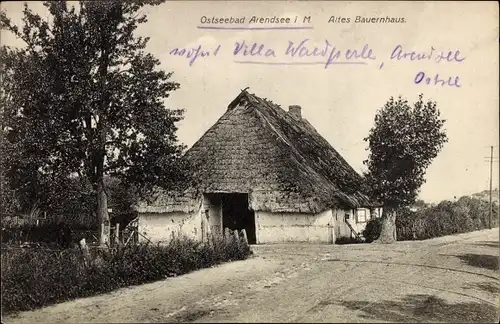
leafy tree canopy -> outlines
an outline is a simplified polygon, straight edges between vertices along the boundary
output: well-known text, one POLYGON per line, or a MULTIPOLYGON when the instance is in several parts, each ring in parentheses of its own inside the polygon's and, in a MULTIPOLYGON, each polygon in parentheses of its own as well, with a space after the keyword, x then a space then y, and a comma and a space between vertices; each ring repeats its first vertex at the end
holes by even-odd
POLYGON ((430 101, 424 102, 422 93, 412 107, 406 99, 400 97, 396 99, 392 98, 377 112, 374 125, 365 141, 369 143, 370 155, 364 163, 369 167, 366 177, 374 197, 390 208, 396 208, 409 205, 415 202, 420 187, 425 181, 424 175, 427 168, 447 141, 447 137, 443 128, 444 122, 440 117, 436 102, 430 101))
POLYGON ((2 111, 2 149, 9 157, 2 160, 3 174, 10 182, 10 186, 32 194, 40 193, 46 181, 62 181, 72 175, 91 184, 98 196, 98 216, 106 219, 105 210, 104 175, 116 176, 126 184, 134 184, 142 193, 157 185, 165 187, 174 186, 183 175, 186 166, 179 161, 185 147, 178 143, 176 125, 183 117, 183 110, 166 108, 165 99, 180 86, 171 80, 172 74, 159 69, 160 61, 145 51, 149 38, 136 36, 135 32, 139 25, 148 21, 140 9, 147 5, 157 5, 163 1, 81 1, 71 6, 65 1, 44 2, 50 14, 49 18, 42 17, 25 6, 22 27, 15 26, 4 12, 0 14, 1 28, 12 32, 26 44, 23 48, 1 47, 1 62, 2 90, 0 99, 2 111))

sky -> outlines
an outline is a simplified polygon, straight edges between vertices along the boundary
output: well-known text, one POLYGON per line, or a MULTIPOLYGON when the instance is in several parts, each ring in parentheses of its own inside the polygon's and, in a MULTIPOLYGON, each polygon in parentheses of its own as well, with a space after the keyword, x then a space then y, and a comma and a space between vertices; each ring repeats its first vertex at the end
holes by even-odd
MULTIPOLYGON (((442 117, 446 120, 445 127, 449 140, 427 170, 419 198, 432 203, 488 189, 490 166, 485 157, 490 156, 490 146, 494 145, 494 156, 499 157, 499 8, 497 2, 344 2, 310 1, 304 2, 282 1, 265 2, 257 1, 169 1, 159 6, 143 8, 149 20, 138 28, 138 34, 150 37, 147 49, 160 60, 162 69, 174 72, 172 79, 180 83, 180 89, 172 93, 166 103, 168 108, 185 109, 185 119, 179 124, 178 139, 189 147, 195 142, 225 113, 227 106, 243 89, 279 104, 286 109, 290 105, 301 105, 302 114, 359 173, 364 170, 363 160, 368 156, 367 143, 363 141, 373 124, 376 112, 391 97, 403 96, 413 103, 421 92, 425 99, 436 101, 442 117), (291 42, 295 48, 303 41, 310 54, 316 45, 318 53, 330 44, 325 56, 293 57, 285 52, 291 42), (235 53, 236 45, 244 43, 250 47, 254 42, 265 47, 261 55, 244 55, 243 50, 235 53), (191 65, 186 55, 175 55, 175 49, 195 50, 200 47, 209 56, 197 57, 191 65), (400 44, 403 53, 414 51, 424 54, 425 59, 394 59, 393 51, 400 44), (405 23, 356 23, 356 16, 364 18, 404 18, 405 23), (252 16, 290 18, 290 23, 248 23, 252 16), (245 22, 240 24, 208 23, 212 17, 245 18, 245 22), (299 29, 209 29, 213 27, 302 27, 299 29), (333 47, 340 52, 340 59, 324 67, 333 47), (447 83, 435 82, 436 75, 447 83), (267 64, 248 64, 250 60, 267 64), (352 57, 354 49, 360 58, 352 57), (418 84, 419 77, 426 74, 418 84), (337 21, 344 17, 344 23, 337 21)), ((2 8, 14 22, 21 23, 23 3, 3 2, 2 8)), ((499 187, 499 162, 493 162, 493 187, 499 187)), ((2 44, 20 45, 12 35, 2 33, 2 44)), ((30 8, 48 17, 41 3, 29 2, 30 8)))

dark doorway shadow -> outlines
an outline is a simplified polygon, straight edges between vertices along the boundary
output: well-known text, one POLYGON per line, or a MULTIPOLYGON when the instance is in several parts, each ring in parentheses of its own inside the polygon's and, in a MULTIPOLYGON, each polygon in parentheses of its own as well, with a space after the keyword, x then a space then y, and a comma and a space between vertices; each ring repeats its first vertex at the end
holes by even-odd
POLYGON ((445 300, 432 295, 420 294, 414 295, 408 295, 398 301, 380 301, 376 302, 360 301, 342 301, 334 304, 340 305, 352 310, 362 312, 361 317, 374 320, 382 320, 388 322, 403 322, 407 323, 424 322, 472 323, 498 322, 496 306, 486 303, 467 302, 459 303, 448 303, 445 300))
POLYGON ((223 228, 228 228, 232 230, 240 230, 245 229, 249 244, 256 244, 255 216, 254 211, 249 209, 248 194, 237 194, 224 194, 222 197, 222 212, 223 228))

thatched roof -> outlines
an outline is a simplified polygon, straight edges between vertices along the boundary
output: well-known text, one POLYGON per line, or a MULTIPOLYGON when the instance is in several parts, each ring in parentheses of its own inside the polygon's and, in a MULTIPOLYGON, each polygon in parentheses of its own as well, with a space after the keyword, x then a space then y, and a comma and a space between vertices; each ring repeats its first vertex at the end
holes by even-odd
POLYGON ((348 208, 367 207, 373 205, 367 196, 359 191, 362 181, 361 177, 342 157, 315 129, 307 120, 290 114, 274 103, 243 90, 229 105, 225 114, 188 150, 183 158, 188 159, 192 166, 193 177, 198 180, 197 186, 183 193, 162 193, 138 210, 145 212, 193 211, 200 206, 201 193, 249 193, 250 205, 253 210, 277 212, 292 212, 317 213, 333 207, 348 208))

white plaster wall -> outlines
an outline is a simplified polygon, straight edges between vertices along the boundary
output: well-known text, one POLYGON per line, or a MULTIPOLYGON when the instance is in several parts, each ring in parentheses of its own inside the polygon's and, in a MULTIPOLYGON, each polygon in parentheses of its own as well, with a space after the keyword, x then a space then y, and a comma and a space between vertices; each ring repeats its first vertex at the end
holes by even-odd
MULTIPOLYGON (((351 232, 346 223, 344 217, 346 213, 350 214, 349 221, 353 228, 359 233, 366 227, 366 223, 356 223, 355 210, 330 210, 315 214, 287 213, 275 213, 259 211, 255 212, 257 243, 304 242, 333 243, 338 237, 351 237, 351 232)), ((218 200, 205 197, 202 208, 198 212, 188 213, 179 212, 165 213, 148 213, 140 214, 138 228, 140 233, 146 236, 153 242, 169 242, 172 238, 172 231, 177 235, 182 234, 201 241, 202 229, 202 218, 205 214, 205 210, 209 210, 209 225, 207 229, 207 233, 221 225, 222 217, 222 206, 218 200)), ((139 241, 146 241, 140 234, 139 241)), ((382 210, 378 209, 378 215, 381 215, 382 210)))
POLYGON ((350 230, 345 222, 344 217, 346 211, 340 209, 336 209, 332 211, 332 212, 334 220, 335 228, 334 230, 336 239, 340 237, 349 236, 350 230))
POLYGON ((255 212, 256 222, 257 243, 301 242, 333 243, 335 241, 334 232, 334 221, 332 211, 330 210, 316 214, 284 213, 261 212, 261 211, 255 212))
MULTIPOLYGON (((139 215, 138 224, 138 231, 154 243, 161 242, 167 242, 171 240, 174 231, 176 236, 182 234, 191 238, 199 240, 201 239, 201 209, 200 211, 191 213, 176 212, 168 213, 145 213, 139 215)), ((146 241, 146 239, 139 234, 139 241, 146 241)))

